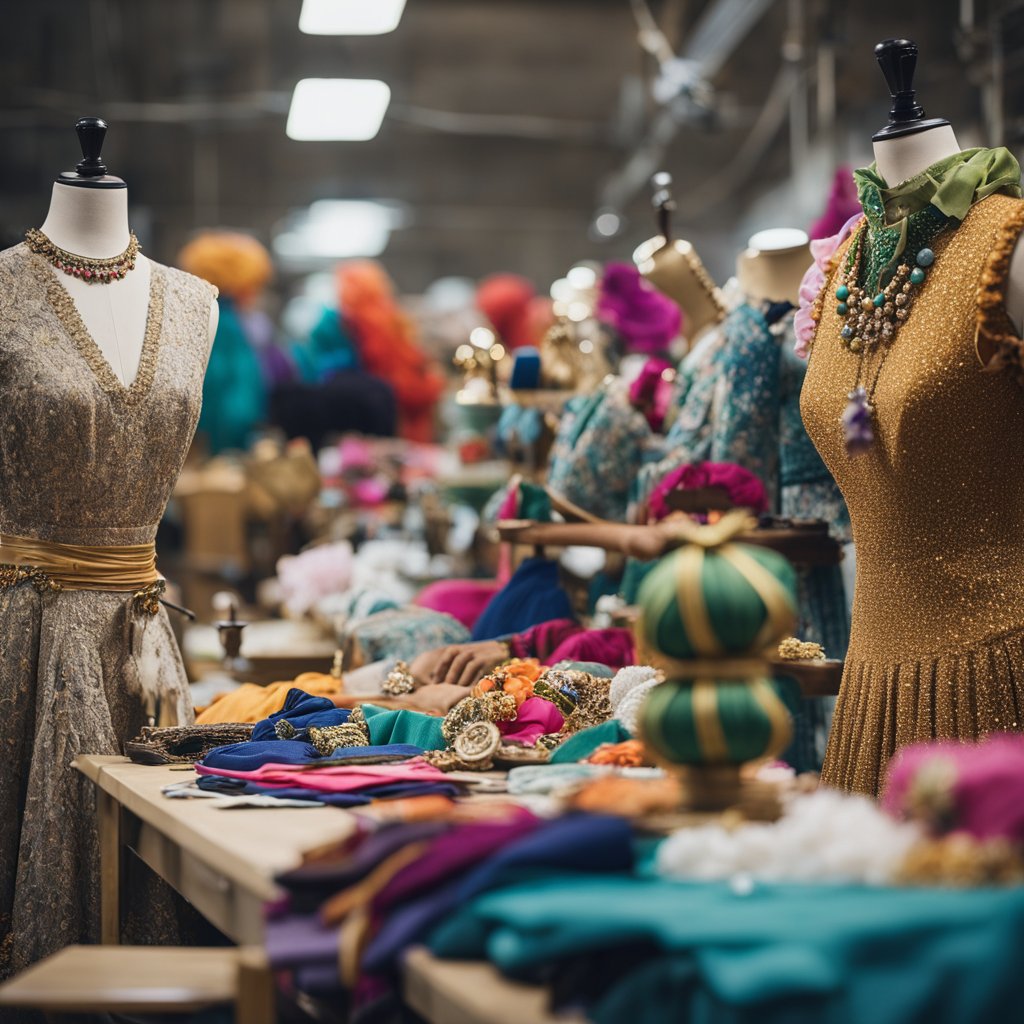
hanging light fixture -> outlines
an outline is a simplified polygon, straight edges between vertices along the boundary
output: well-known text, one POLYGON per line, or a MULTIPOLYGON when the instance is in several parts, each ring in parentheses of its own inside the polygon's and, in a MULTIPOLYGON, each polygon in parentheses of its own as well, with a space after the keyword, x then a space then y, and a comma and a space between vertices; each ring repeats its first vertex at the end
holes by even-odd
POLYGON ((300 15, 299 24, 300 32, 316 35, 372 35, 390 33, 398 27, 405 5, 405 0, 304 0, 300 15))
POLYGON ((290 139, 304 141, 369 141, 377 135, 390 101, 390 88, 385 82, 371 79, 326 79, 310 78, 301 80, 295 85, 285 131, 290 139))

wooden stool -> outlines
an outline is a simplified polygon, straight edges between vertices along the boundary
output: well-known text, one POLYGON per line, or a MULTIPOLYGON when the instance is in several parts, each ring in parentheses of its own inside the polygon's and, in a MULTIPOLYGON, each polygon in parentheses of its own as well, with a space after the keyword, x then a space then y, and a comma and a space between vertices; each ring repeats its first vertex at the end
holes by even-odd
POLYGON ((275 1024, 274 984, 262 950, 255 948, 199 948, 201 947, 109 946, 71 946, 32 966, 0 986, 0 1007, 14 1007, 56 1014, 85 1013, 189 1013, 221 1005, 235 1005, 235 1024, 275 1024))

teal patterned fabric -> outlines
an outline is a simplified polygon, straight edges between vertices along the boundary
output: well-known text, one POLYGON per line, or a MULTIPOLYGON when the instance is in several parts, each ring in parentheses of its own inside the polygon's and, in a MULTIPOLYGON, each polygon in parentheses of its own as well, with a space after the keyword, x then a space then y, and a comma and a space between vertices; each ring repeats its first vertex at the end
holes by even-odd
POLYGON ((635 477, 637 466, 646 458, 655 437, 644 416, 630 405, 627 386, 620 378, 611 378, 596 394, 572 399, 563 414, 552 450, 547 481, 552 491, 568 499, 592 514, 613 521, 625 521, 629 491, 635 477))

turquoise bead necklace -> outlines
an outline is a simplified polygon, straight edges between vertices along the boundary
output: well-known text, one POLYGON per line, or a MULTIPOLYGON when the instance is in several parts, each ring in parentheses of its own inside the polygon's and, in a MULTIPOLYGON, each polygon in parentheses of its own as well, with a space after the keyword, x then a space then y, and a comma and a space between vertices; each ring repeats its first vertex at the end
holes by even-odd
POLYGON ((885 285, 872 290, 859 284, 868 226, 863 223, 850 246, 845 264, 838 273, 835 294, 837 302, 836 312, 843 322, 840 334, 841 343, 851 352, 859 355, 867 352, 879 344, 891 344, 899 325, 907 319, 917 290, 924 282, 935 257, 932 249, 926 247, 919 250, 912 268, 908 262, 900 262, 885 285))

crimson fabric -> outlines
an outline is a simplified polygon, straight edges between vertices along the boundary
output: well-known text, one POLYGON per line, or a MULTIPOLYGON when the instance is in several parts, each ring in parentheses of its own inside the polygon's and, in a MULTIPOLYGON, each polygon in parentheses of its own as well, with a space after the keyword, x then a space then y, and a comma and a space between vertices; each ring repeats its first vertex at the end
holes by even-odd
POLYGON ((531 745, 542 735, 558 732, 564 723, 564 717, 555 705, 549 701, 538 697, 530 697, 519 708, 516 719, 510 722, 500 722, 496 724, 507 741, 531 745))
POLYGON ((544 660, 546 664, 555 664, 561 661, 596 662, 616 670, 635 663, 636 654, 635 641, 631 630, 615 627, 601 630, 582 630, 568 637, 544 660))
POLYGON ((534 657, 551 665, 550 656, 567 638, 583 631, 584 627, 571 618, 562 618, 544 622, 518 633, 503 638, 509 645, 511 654, 515 657, 522 658, 534 657))

